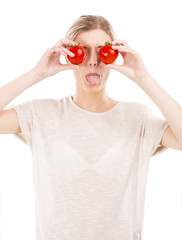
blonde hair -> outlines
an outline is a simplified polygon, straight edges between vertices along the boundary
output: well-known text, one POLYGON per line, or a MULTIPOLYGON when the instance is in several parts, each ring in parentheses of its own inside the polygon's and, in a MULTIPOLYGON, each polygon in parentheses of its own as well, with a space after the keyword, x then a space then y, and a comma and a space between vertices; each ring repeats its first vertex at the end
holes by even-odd
POLYGON ((113 41, 115 40, 115 33, 113 28, 108 20, 101 16, 95 15, 83 15, 81 16, 75 20, 68 30, 65 36, 66 39, 75 40, 77 35, 82 32, 98 29, 100 29, 104 31, 110 36, 112 42, 113 41))

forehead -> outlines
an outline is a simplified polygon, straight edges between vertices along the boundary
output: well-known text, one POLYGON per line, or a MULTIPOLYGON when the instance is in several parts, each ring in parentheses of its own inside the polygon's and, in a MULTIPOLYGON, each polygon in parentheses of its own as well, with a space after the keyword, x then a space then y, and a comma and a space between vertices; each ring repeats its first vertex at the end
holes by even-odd
POLYGON ((75 40, 77 43, 80 42, 80 45, 88 47, 97 47, 105 45, 106 40, 107 41, 111 41, 110 37, 107 33, 102 30, 98 29, 94 30, 88 31, 87 32, 83 32, 77 35, 76 39, 75 40))
POLYGON ((105 44, 105 40, 104 42, 93 43, 89 44, 89 43, 81 40, 77 40, 77 42, 80 42, 80 45, 87 47, 100 47, 104 45, 105 44))

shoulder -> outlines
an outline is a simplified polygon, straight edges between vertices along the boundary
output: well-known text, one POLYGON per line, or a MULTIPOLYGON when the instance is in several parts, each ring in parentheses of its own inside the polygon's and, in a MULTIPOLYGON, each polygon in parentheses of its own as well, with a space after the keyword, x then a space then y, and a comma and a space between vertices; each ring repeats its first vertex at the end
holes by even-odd
POLYGON ((122 103, 123 107, 126 112, 135 113, 145 113, 148 108, 146 104, 138 102, 130 102, 122 101, 122 103))
POLYGON ((57 106, 60 102, 61 103, 60 99, 48 98, 33 98, 29 101, 27 101, 31 103, 34 108, 45 108, 57 106))

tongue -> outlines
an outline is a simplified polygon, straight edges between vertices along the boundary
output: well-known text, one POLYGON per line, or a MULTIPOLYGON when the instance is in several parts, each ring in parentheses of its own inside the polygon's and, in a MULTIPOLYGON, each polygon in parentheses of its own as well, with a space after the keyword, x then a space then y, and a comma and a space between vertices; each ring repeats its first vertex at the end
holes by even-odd
POLYGON ((100 77, 98 76, 93 76, 95 75, 91 76, 92 75, 86 77, 86 78, 89 83, 93 86, 98 84, 100 77))

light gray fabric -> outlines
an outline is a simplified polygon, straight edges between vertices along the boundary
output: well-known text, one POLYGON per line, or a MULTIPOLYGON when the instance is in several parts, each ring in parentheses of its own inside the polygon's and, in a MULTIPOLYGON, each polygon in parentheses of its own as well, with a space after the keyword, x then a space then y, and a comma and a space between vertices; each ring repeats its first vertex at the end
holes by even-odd
POLYGON ((36 218, 37 240, 113 240, 140 240, 142 235, 146 182, 150 157, 155 155, 167 149, 159 145, 163 134, 168 125, 166 121, 152 112, 148 106, 140 103, 122 101, 109 111, 102 113, 94 113, 81 108, 73 102, 71 95, 58 99, 33 99, 16 106, 11 106, 16 110, 22 131, 22 133, 14 135, 31 148, 33 163, 33 175, 36 203, 36 218))

